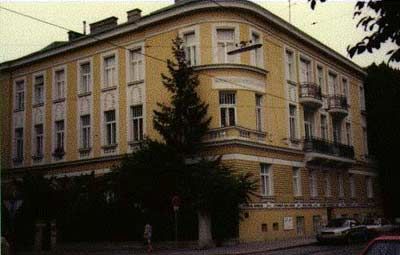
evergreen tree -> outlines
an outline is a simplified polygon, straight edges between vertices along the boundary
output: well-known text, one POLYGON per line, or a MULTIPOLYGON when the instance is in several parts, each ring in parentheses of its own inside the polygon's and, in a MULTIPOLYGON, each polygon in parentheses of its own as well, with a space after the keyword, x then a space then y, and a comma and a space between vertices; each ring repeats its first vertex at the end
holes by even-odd
POLYGON ((178 36, 173 42, 172 52, 177 62, 168 60, 168 68, 170 76, 162 74, 162 80, 164 85, 171 94, 171 104, 169 105, 158 103, 160 111, 154 110, 155 117, 153 121, 154 127, 163 137, 166 143, 175 148, 182 155, 191 155, 199 149, 200 141, 208 129, 211 119, 210 117, 207 118, 208 105, 201 101, 196 91, 199 84, 198 76, 194 73, 192 68, 186 59, 182 40, 178 36))

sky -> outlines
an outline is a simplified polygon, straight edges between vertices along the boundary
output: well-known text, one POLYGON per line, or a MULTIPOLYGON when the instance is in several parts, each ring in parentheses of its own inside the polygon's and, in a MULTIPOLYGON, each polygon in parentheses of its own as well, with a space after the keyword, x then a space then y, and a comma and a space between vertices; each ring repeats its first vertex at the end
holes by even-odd
MULTIPOLYGON (((161 8, 173 4, 173 0, 121 1, 95 1, 91 0, 49 1, 28 1, 24 0, 12 1, 0 0, 0 6, 20 12, 79 32, 83 32, 83 21, 90 23, 112 16, 118 17, 118 23, 126 22, 126 11, 138 8, 142 10, 142 16, 161 8)), ((325 3, 317 5, 316 10, 312 10, 306 0, 291 0, 291 23, 300 29, 344 56, 349 58, 346 49, 348 45, 353 45, 365 36, 365 32, 360 28, 356 28, 357 19, 353 19, 355 1, 347 0, 329 0, 325 3)), ((0 63, 20 57, 41 49, 54 41, 68 41, 67 31, 15 14, 0 8, 0 63)), ((385 45, 381 50, 353 57, 352 61, 363 67, 367 66, 373 63, 380 63, 388 59, 386 51, 393 48, 393 45, 385 45)), ((288 0, 253 0, 258 4, 289 22, 289 7, 288 0)))

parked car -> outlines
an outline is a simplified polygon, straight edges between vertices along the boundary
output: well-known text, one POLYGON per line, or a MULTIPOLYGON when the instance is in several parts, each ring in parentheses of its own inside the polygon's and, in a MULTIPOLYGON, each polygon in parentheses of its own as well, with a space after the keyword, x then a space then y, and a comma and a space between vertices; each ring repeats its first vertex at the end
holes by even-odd
POLYGON ((391 222, 384 218, 366 218, 363 223, 367 228, 368 232, 371 237, 374 237, 381 234, 389 233, 393 233, 397 228, 397 226, 390 223, 391 222))
POLYGON ((350 218, 340 218, 329 221, 327 225, 319 230, 316 237, 319 242, 336 241, 344 241, 349 243, 358 240, 367 240, 368 236, 367 228, 359 223, 356 219, 350 218))
POLYGON ((360 255, 399 255, 400 253, 400 235, 396 235, 394 236, 381 236, 376 238, 370 242, 362 252, 360 255))

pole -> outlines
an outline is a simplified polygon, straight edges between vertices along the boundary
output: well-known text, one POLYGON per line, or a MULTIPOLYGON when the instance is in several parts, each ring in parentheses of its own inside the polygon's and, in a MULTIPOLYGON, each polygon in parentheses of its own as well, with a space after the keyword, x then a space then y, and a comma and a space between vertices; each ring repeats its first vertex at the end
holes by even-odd
POLYGON ((178 222, 177 211, 179 210, 174 210, 175 222, 175 246, 177 249, 178 245, 178 222))

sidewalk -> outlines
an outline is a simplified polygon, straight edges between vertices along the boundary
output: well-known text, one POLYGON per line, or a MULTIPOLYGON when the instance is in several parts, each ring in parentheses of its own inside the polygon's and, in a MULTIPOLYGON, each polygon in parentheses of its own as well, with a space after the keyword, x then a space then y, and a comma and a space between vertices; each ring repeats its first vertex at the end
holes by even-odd
MULTIPOLYGON (((204 250, 195 249, 195 243, 191 243, 184 248, 174 248, 171 245, 155 244, 152 254, 157 255, 242 255, 266 252, 312 245, 316 243, 315 238, 306 238, 302 239, 295 239, 279 241, 258 242, 242 244, 236 244, 220 247, 216 247, 204 250)), ((73 255, 143 255, 148 254, 145 249, 140 243, 134 242, 128 242, 124 243, 83 243, 60 245, 56 252, 45 252, 41 254, 73 255)), ((19 255, 30 255, 35 253, 19 253, 19 255)))

